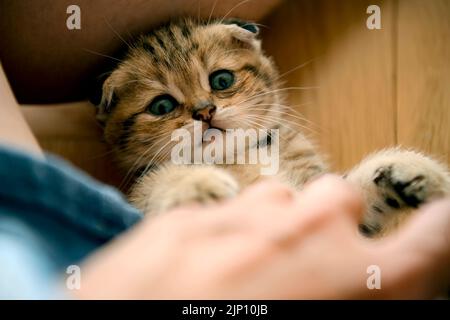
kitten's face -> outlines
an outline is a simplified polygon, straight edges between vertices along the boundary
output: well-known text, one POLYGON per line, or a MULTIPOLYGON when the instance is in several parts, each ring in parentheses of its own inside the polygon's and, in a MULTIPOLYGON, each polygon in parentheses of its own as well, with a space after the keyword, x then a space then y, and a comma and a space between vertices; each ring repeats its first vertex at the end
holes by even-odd
POLYGON ((202 124, 203 131, 209 128, 228 129, 249 129, 276 128, 280 123, 280 110, 281 96, 278 90, 278 75, 270 59, 263 55, 257 35, 257 28, 253 25, 213 22, 209 24, 197 24, 190 20, 184 20, 157 30, 150 35, 141 38, 103 85, 102 101, 99 107, 99 116, 105 123, 105 138, 114 148, 122 163, 127 168, 137 169, 145 167, 151 162, 156 164, 169 160, 171 150, 175 142, 171 142, 171 134, 175 129, 184 128, 192 132, 195 122, 202 124))

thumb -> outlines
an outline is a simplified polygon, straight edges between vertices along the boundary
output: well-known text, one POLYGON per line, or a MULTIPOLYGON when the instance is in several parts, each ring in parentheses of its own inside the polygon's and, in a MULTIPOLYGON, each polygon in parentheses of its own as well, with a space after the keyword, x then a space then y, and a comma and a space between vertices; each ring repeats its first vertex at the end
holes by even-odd
POLYGON ((446 291, 450 283, 450 198, 430 204, 420 210, 403 229, 397 233, 387 237, 380 243, 381 254, 383 262, 383 280, 388 291, 403 298, 432 298, 441 293, 446 291))

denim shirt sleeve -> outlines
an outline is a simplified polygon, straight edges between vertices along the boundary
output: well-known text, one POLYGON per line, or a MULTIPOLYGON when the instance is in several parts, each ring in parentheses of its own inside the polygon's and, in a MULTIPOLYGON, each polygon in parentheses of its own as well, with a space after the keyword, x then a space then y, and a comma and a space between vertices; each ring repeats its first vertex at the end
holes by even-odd
POLYGON ((94 180, 63 161, 51 155, 41 158, 5 147, 0 146, 0 298, 12 299, 21 298, 29 299, 63 298, 56 286, 57 281, 61 281, 68 266, 78 264, 90 253, 139 221, 143 217, 134 207, 130 206, 118 191, 94 180))

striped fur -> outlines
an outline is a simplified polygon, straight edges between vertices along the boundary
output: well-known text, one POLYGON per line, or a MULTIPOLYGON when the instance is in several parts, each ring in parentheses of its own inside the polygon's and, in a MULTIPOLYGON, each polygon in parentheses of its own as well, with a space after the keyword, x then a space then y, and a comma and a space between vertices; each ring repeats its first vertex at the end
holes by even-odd
MULTIPOLYGON (((200 22, 192 19, 181 19, 167 24, 139 38, 132 44, 123 60, 104 82, 102 98, 98 108, 98 117, 104 124, 106 140, 114 151, 120 164, 129 172, 129 176, 136 180, 130 195, 131 202, 146 213, 157 214, 180 204, 195 201, 206 202, 234 196, 243 188, 261 178, 259 165, 183 166, 176 166, 170 163, 170 152, 174 144, 170 141, 172 131, 181 128, 192 130, 193 110, 200 105, 213 105, 217 108, 211 126, 223 129, 267 129, 280 128, 280 170, 276 177, 298 190, 310 180, 326 172, 327 167, 314 146, 295 126, 291 111, 284 106, 284 90, 280 89, 279 75, 272 60, 263 53, 255 25, 237 20, 200 22), (155 116, 148 112, 148 107, 155 97, 169 94, 180 104, 175 110, 165 115, 155 116), (234 73, 235 83, 227 90, 217 91, 212 89, 209 82, 210 75, 217 70, 229 70, 234 73)), ((367 212, 361 224, 363 232, 384 234, 398 224, 401 213, 409 213, 411 209, 436 197, 449 194, 450 179, 446 168, 425 156, 396 149, 379 153, 365 161, 348 174, 348 180, 362 190, 367 204, 367 212), (406 194, 397 186, 406 186, 414 193, 406 194), (420 185, 415 189, 408 186, 420 180, 420 185)))

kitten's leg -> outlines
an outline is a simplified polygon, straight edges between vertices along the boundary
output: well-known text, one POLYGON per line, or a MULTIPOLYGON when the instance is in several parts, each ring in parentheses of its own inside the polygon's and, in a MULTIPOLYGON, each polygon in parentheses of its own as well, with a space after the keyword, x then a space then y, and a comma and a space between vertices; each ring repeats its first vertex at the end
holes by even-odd
POLYGON ((147 174, 136 183, 133 187, 129 198, 131 203, 146 214, 158 214, 179 205, 195 202, 206 203, 235 196, 239 190, 239 186, 235 179, 229 174, 223 170, 213 166, 201 165, 179 165, 167 164, 147 174))
POLYGON ((435 161, 417 152, 397 149, 389 149, 375 154, 364 160, 346 176, 348 180, 362 190, 366 203, 366 212, 360 230, 368 236, 381 236, 396 228, 403 221, 411 215, 412 211, 421 205, 434 199, 450 194, 450 176, 447 168, 435 161))
POLYGON ((328 170, 328 166, 321 157, 315 146, 301 133, 299 132, 288 130, 280 130, 280 169, 277 177, 282 181, 290 185, 298 190, 302 189, 305 183, 327 172, 328 170))

